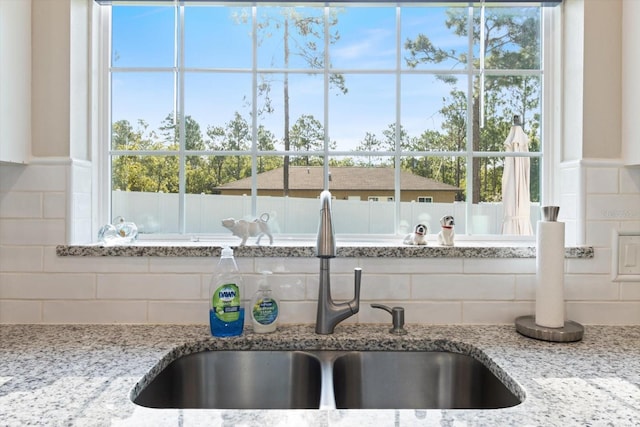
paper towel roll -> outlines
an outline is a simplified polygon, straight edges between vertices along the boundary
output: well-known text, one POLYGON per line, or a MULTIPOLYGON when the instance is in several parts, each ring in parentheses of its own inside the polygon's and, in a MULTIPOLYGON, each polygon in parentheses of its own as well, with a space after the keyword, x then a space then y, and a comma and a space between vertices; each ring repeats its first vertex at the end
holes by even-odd
POLYGON ((561 222, 549 221, 538 221, 537 226, 536 288, 535 323, 540 326, 552 328, 559 328, 564 326, 564 249, 565 224, 561 222))

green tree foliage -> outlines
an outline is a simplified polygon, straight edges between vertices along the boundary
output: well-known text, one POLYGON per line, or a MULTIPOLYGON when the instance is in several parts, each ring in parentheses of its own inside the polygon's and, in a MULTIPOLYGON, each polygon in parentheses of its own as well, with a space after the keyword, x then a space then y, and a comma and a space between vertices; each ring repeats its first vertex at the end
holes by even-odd
MULTIPOLYGON (((131 191, 178 192, 178 169, 179 165, 177 157, 164 155, 143 156, 131 154, 114 157, 112 161, 112 190, 131 191)), ((155 133, 147 133, 148 124, 140 119, 135 130, 128 120, 121 120, 114 123, 112 129, 112 146, 114 150, 133 151, 161 150, 168 148, 156 140, 155 133)))
MULTIPOLYGON (((332 8, 326 21, 323 7, 283 7, 280 14, 264 13, 258 19, 257 27, 260 41, 276 37, 282 39, 283 69, 289 69, 292 55, 300 58, 309 68, 322 70, 325 66, 324 43, 326 33, 329 37, 329 43, 334 44, 340 37, 338 31, 334 29, 338 22, 339 8, 332 8), (329 30, 325 32, 325 24, 329 30)), ((282 73, 284 130, 283 142, 285 151, 289 151, 291 147, 291 141, 289 79, 289 72, 282 73)), ((258 88, 263 104, 257 110, 261 113, 270 113, 275 112, 271 95, 273 80, 263 76, 258 88)), ((333 72, 329 77, 330 83, 342 93, 347 93, 344 76, 333 72)), ((285 155, 283 161, 283 187, 284 195, 288 195, 289 187, 289 156, 285 155)), ((250 14, 242 13, 235 18, 241 22, 247 22, 250 14)))
MULTIPOLYGON (((539 98, 540 82, 537 76, 492 76, 484 79, 485 112, 487 119, 482 127, 480 121, 480 78, 474 79, 473 110, 472 137, 472 150, 477 151, 492 151, 507 135, 512 115, 517 114, 534 130, 539 129, 539 116, 531 113, 539 109, 539 98)), ((485 10, 484 27, 482 33, 480 14, 476 13, 472 19, 473 39, 476 46, 480 45, 480 35, 484 33, 485 69, 536 69, 540 62, 539 51, 539 8, 518 8, 516 13, 506 8, 487 8, 485 10)), ((408 53, 406 64, 414 68, 421 64, 437 64, 448 61, 467 65, 468 53, 466 49, 458 51, 436 46, 426 34, 420 34, 413 39, 406 40, 404 46, 408 53)), ((494 200, 499 192, 497 185, 502 175, 502 162, 497 159, 485 158, 474 158, 472 164, 473 193, 471 202, 476 203, 483 200, 494 200)), ((454 89, 447 98, 441 112, 446 119, 443 130, 459 148, 466 138, 467 120, 466 109, 460 109, 460 102, 465 95, 454 89)), ((469 24, 467 8, 449 8, 447 12, 446 27, 459 37, 468 37, 469 24)), ((458 80, 455 75, 440 76, 443 81, 453 84, 458 80)), ((457 162, 456 181, 462 183, 462 166, 457 162)), ((540 197, 536 186, 532 192, 532 200, 540 197)), ((474 68, 480 68, 479 58, 473 58, 474 68)), ((532 174, 532 182, 537 181, 538 176, 532 174)), ((540 141, 532 141, 532 149, 540 141)))
MULTIPOLYGON (((140 119, 134 127, 127 119, 114 122, 112 128, 112 149, 125 152, 112 158, 113 190, 153 192, 179 192, 180 157, 184 155, 186 192, 211 194, 222 184, 251 176, 250 156, 240 154, 254 148, 259 152, 255 169, 259 173, 285 166, 285 195, 288 189, 288 156, 268 154, 280 143, 284 143, 285 151, 322 151, 325 139, 324 125, 311 114, 303 114, 290 127, 289 72, 278 75, 262 75, 258 85, 261 104, 258 115, 274 113, 276 107, 272 101, 273 78, 283 78, 284 138, 278 142, 273 132, 262 125, 257 126, 256 146, 252 148, 253 132, 249 121, 237 111, 229 120, 207 125, 204 135, 199 123, 190 116, 184 116, 184 125, 170 112, 156 131, 149 130, 149 125, 140 119)), ((531 151, 539 151, 540 107, 540 77, 528 75, 517 76, 501 73, 486 76, 484 83, 484 124, 480 127, 480 79, 474 80, 475 91, 471 100, 454 84, 458 77, 454 75, 441 75, 441 80, 452 84, 452 90, 443 98, 439 114, 443 121, 440 129, 423 131, 420 135, 409 135, 404 128, 393 123, 382 129, 366 129, 356 151, 363 152, 362 156, 329 159, 330 165, 393 166, 393 154, 398 139, 401 151, 419 151, 420 155, 401 157, 401 167, 414 173, 465 189, 466 179, 473 179, 476 192, 471 198, 472 202, 500 200, 504 158, 478 157, 469 165, 461 154, 468 148, 468 102, 472 103, 473 116, 471 145, 474 151, 504 151, 503 143, 510 130, 512 115, 519 114, 529 131, 531 151)), ((539 11, 535 8, 517 8, 518 15, 500 8, 487 8, 484 22, 485 68, 490 69, 536 69, 539 65, 539 11)), ((282 14, 269 14, 258 18, 259 39, 275 37, 282 41, 282 57, 286 71, 291 57, 296 56, 311 68, 323 68, 325 27, 323 8, 282 8, 282 14)), ((455 51, 434 45, 427 35, 419 34, 416 38, 405 42, 406 62, 411 67, 448 61, 466 63, 468 50, 455 51)), ((466 37, 469 30, 467 8, 450 8, 447 13, 446 26, 457 36, 466 37)), ((539 200, 540 159, 531 158, 531 199, 539 200)), ((290 158, 293 165, 323 165, 323 157, 305 154, 290 158)), ((340 38, 333 29, 337 23, 337 11, 332 11, 327 25, 331 44, 340 38)), ((348 94, 343 75, 332 74, 329 82, 343 94, 348 94)), ((477 14, 473 18, 473 39, 477 45, 480 37, 480 20, 477 14)), ((336 143, 332 141, 330 148, 335 149, 336 143)), ((460 199, 467 198, 462 190, 460 199)))
MULTIPOLYGON (((290 133, 291 144, 293 151, 323 151, 325 133, 322 123, 313 117, 313 115, 301 115, 293 126, 290 133)), ((291 164, 301 166, 316 166, 324 164, 321 156, 304 155, 293 158, 291 164)), ((335 148, 335 143, 332 143, 329 148, 335 148)))

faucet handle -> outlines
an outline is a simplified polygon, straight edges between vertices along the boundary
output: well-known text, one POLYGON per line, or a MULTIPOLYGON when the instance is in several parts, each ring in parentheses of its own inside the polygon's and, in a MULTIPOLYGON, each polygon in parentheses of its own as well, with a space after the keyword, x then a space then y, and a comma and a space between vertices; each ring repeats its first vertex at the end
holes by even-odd
POLYGON ((398 335, 404 335, 408 333, 404 328, 404 307, 395 307, 391 308, 385 305, 379 304, 375 304, 371 304, 371 308, 377 308, 382 309, 386 311, 392 315, 392 321, 393 327, 389 331, 390 333, 398 335))

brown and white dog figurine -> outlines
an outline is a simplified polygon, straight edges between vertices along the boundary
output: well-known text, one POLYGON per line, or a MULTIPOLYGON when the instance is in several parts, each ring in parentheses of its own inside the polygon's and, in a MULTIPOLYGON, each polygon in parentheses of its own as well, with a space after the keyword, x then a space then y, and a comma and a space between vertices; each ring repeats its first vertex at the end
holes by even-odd
POLYGON ((269 243, 273 245, 273 238, 268 224, 269 216, 267 213, 263 213, 259 218, 252 221, 240 220, 236 220, 232 218, 224 219, 222 221, 222 225, 231 231, 233 235, 243 238, 239 246, 245 245, 248 238, 257 236, 256 244, 260 243, 261 238, 266 234, 269 238, 269 243))
POLYGON ((414 232, 409 234, 404 237, 403 243, 409 245, 427 245, 426 237, 428 233, 428 229, 426 225, 422 224, 417 224, 414 229, 414 232))
POLYGON ((440 221, 441 225, 441 230, 438 234, 438 241, 440 245, 447 246, 453 246, 455 236, 454 227, 455 223, 454 218, 455 217, 448 215, 442 217, 440 221))

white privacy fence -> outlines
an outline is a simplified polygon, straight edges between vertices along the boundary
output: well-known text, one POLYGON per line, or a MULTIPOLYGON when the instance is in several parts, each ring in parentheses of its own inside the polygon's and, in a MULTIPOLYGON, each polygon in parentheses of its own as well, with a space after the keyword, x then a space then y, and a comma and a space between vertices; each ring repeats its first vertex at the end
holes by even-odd
MULTIPOLYGON (((174 194, 114 191, 112 195, 112 208, 113 218, 121 216, 135 223, 142 234, 179 233, 179 195, 174 194)), ((230 218, 251 220, 251 196, 205 195, 195 195, 187 194, 185 200, 186 234, 230 233, 221 224, 222 219, 230 218)), ((333 200, 332 205, 335 232, 349 234, 395 234, 395 203, 351 200, 333 200)), ((319 199, 259 196, 257 200, 257 214, 268 213, 270 228, 274 234, 316 234, 319 218, 319 199)), ((431 233, 437 233, 440 228, 439 219, 445 215, 451 215, 455 217, 457 234, 466 234, 466 206, 465 202, 445 203, 430 203, 400 202, 400 235, 411 231, 416 223, 427 224, 431 233)), ((501 234, 503 215, 502 203, 481 203, 472 206, 470 218, 474 234, 501 234)), ((535 234, 536 223, 540 216, 539 204, 531 203, 531 221, 535 234)))

